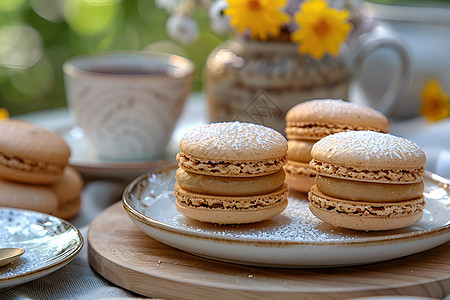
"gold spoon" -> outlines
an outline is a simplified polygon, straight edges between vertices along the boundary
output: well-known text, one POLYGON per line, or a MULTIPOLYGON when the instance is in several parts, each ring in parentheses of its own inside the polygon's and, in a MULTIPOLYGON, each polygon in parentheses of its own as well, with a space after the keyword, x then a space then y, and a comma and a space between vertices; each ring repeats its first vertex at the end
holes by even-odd
POLYGON ((0 251, 0 267, 10 263, 21 256, 21 255, 25 253, 25 250, 21 248, 1 248, 0 251))

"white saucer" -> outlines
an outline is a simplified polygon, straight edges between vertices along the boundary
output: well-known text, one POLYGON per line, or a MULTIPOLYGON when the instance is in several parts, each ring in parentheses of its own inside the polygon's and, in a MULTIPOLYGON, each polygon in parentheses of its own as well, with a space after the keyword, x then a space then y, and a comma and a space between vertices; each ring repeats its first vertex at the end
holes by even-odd
POLYGON ((9 208, 0 208, 0 236, 1 246, 6 248, 13 247, 23 248, 26 252, 19 258, 10 264, 0 268, 0 289, 11 287, 34 280, 49 274, 59 269, 69 263, 80 251, 83 245, 83 239, 80 233, 76 228, 66 221, 56 217, 37 212, 25 210, 9 208))
POLYGON ((129 185, 124 193, 123 204, 132 221, 145 233, 158 241, 193 254, 218 260, 250 265, 284 267, 321 267, 344 266, 380 262, 424 251, 450 241, 450 182, 429 172, 424 179, 427 205, 422 220, 417 224, 402 229, 380 232, 363 232, 336 228, 321 221, 311 214, 308 208, 308 202, 304 193, 290 193, 288 207, 281 215, 256 224, 224 226, 198 222, 182 216, 175 208, 173 190, 175 180, 174 176, 177 166, 172 164, 154 170, 138 178, 129 185))
POLYGON ((69 146, 71 150, 71 155, 69 159, 69 164, 79 171, 86 179, 110 179, 122 181, 130 181, 138 176, 151 169, 159 166, 167 162, 167 160, 175 161, 175 154, 165 154, 164 156, 154 160, 132 161, 123 161, 103 159, 99 157, 95 149, 89 145, 85 138, 82 130, 74 125, 67 128, 58 130, 69 146))

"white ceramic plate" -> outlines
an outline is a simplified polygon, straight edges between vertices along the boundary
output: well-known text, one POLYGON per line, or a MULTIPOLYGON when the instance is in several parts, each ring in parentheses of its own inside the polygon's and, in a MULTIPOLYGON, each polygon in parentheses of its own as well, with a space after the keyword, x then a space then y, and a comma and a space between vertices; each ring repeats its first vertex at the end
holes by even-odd
POLYGON ((126 161, 108 160, 100 158, 99 157, 95 149, 87 142, 81 129, 75 126, 71 126, 67 128, 61 128, 57 130, 65 140, 71 149, 71 155, 69 159, 69 164, 79 171, 87 179, 96 178, 109 179, 125 181, 130 181, 140 175, 153 168, 162 165, 164 159, 175 159, 175 153, 171 156, 168 154, 156 160, 136 161, 126 161))
POLYGON ((420 252, 450 241, 450 212, 449 181, 428 172, 425 179, 427 206, 422 220, 416 225, 397 230, 378 232, 362 232, 337 228, 322 222, 310 213, 305 194, 289 194, 289 205, 282 214, 272 219, 255 224, 224 226, 198 222, 182 216, 175 208, 173 190, 176 165, 172 164, 160 168, 141 176, 132 182, 124 192, 123 203, 132 221, 149 236, 163 243, 193 254, 218 260, 243 264, 262 266, 293 267, 319 267, 344 266, 384 261, 420 252))
POLYGON ((0 289, 11 287, 37 279, 55 271, 67 264, 79 253, 83 245, 83 240, 81 235, 77 229, 69 223, 59 218, 42 213, 18 209, 4 208, 0 208, 0 247, 4 248, 15 247, 23 248, 26 252, 19 258, 13 262, 0 268, 0 289))

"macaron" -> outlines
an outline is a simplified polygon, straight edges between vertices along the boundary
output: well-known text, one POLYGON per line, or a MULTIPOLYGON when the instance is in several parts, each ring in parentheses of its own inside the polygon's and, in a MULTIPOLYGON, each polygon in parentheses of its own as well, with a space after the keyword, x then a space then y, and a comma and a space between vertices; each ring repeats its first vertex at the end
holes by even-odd
POLYGON ((397 229, 413 225, 421 220, 425 206, 424 187, 423 179, 425 172, 424 166, 426 161, 425 153, 421 148, 412 142, 403 138, 388 134, 371 131, 349 131, 330 135, 315 143, 311 152, 312 158, 310 165, 317 175, 315 184, 308 193, 309 207, 312 213, 321 220, 334 226, 365 231, 373 231, 397 229))
POLYGON ((199 221, 220 224, 240 224, 257 222, 271 218, 281 213, 287 207, 287 189, 283 167, 286 163, 287 149, 287 142, 283 135, 273 129, 260 125, 237 122, 224 122, 198 126, 189 131, 181 138, 179 146, 181 152, 176 155, 179 167, 176 173, 176 182, 174 192, 177 210, 185 216, 199 221))
POLYGON ((67 166, 64 170, 62 176, 55 183, 47 185, 21 183, 17 182, 0 179, 0 189, 3 193, 0 193, 0 206, 19 208, 47 213, 67 220, 76 216, 79 211, 81 203, 80 194, 84 183, 79 173, 74 168, 67 166))
POLYGON ((68 202, 64 203, 59 203, 58 208, 54 215, 58 217, 66 220, 70 220, 76 217, 78 214, 81 208, 81 198, 82 197, 78 196, 77 197, 68 202))
POLYGON ((80 174, 71 166, 67 166, 64 170, 62 176, 54 183, 48 186, 48 187, 58 200, 58 206, 54 214, 56 216, 67 220, 71 219, 77 215, 80 209, 81 203, 80 194, 82 189, 84 185, 84 182, 80 174))
POLYGON ((344 101, 340 99, 317 99, 300 103, 290 109, 286 116, 286 132, 289 146, 288 153, 288 162, 285 168, 287 175, 287 182, 290 188, 302 192, 308 192, 315 181, 315 174, 309 166, 309 162, 311 159, 311 150, 315 142, 331 134, 352 130, 369 130, 379 132, 388 132, 389 128, 389 121, 383 114, 371 108, 344 101))
POLYGON ((64 140, 56 133, 25 121, 13 119, 8 119, 0 121, 0 178, 24 183, 39 184, 49 184, 58 180, 67 164, 70 153, 69 148, 64 140))
POLYGON ((0 207, 10 207, 31 210, 50 214, 54 214, 58 208, 58 200, 55 194, 45 185, 34 185, 21 183, 0 179, 0 207))

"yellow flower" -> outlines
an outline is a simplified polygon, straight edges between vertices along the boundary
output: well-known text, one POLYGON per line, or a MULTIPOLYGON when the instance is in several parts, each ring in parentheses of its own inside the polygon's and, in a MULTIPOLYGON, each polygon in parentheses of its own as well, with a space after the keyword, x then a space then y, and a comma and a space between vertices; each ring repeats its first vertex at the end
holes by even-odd
POLYGON ((0 107, 0 120, 5 119, 7 119, 9 117, 9 113, 7 109, 2 107, 0 107))
POLYGON ((308 0, 303 3, 299 12, 295 15, 295 19, 300 28, 292 34, 292 40, 299 43, 299 49, 300 53, 308 54, 315 58, 320 59, 327 52, 336 56, 339 52, 339 45, 344 41, 352 26, 346 21, 349 17, 348 11, 341 11, 328 7, 327 3, 323 0, 308 0))
POLYGON ((266 40, 269 36, 274 37, 279 36, 282 25, 290 20, 289 19, 288 15, 280 10, 280 9, 286 5, 286 0, 228 0, 229 6, 224 12, 225 14, 230 16, 230 22, 241 34, 244 30, 249 29, 252 37, 257 39, 266 40))
POLYGON ((440 84, 437 79, 430 79, 424 87, 422 91, 422 106, 420 112, 423 115, 431 122, 440 120, 445 118, 449 116, 449 109, 450 111, 449 102, 449 96, 442 91, 440 84))

